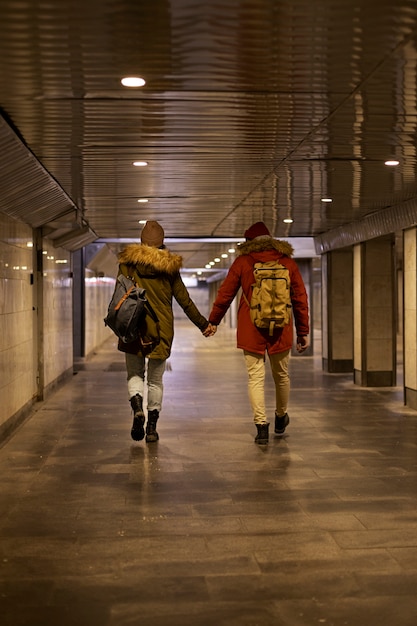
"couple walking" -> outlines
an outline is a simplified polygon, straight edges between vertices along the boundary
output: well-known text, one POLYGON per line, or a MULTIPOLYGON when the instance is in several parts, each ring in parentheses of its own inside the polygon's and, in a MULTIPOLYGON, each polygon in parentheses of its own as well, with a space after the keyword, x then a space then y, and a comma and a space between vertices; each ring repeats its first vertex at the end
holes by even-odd
POLYGON ((244 232, 245 242, 240 245, 238 254, 219 290, 208 320, 201 314, 192 300, 181 278, 182 257, 169 251, 164 244, 164 230, 157 221, 148 221, 141 232, 141 244, 128 244, 119 256, 119 271, 134 278, 138 284, 146 290, 147 298, 158 315, 160 322, 160 344, 146 357, 139 353, 125 353, 128 394, 133 413, 132 438, 137 441, 144 439, 149 443, 157 441, 159 437, 156 427, 161 409, 163 396, 163 377, 167 360, 170 355, 174 334, 174 320, 172 302, 174 298, 190 320, 206 338, 213 335, 240 288, 243 293, 239 303, 237 325, 237 347, 243 350, 248 376, 248 394, 257 431, 255 439, 256 444, 267 444, 269 439, 269 424, 266 416, 264 384, 265 376, 265 356, 268 355, 276 392, 276 402, 274 432, 279 435, 283 434, 289 422, 287 410, 290 389, 289 366, 290 353, 293 343, 293 327, 292 323, 269 334, 268 330, 260 330, 251 322, 249 304, 254 277, 253 270, 255 262, 278 261, 288 269, 291 283, 291 299, 296 335, 296 348, 301 353, 308 347, 309 323, 308 301, 304 283, 296 263, 292 256, 294 250, 288 242, 274 239, 263 221, 254 224, 244 232), (145 384, 145 371, 147 382, 147 422, 143 402, 145 384))

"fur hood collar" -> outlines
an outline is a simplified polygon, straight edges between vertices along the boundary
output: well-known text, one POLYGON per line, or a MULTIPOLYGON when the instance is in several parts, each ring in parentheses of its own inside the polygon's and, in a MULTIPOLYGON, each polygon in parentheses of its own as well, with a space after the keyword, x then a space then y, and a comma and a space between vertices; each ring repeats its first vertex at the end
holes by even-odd
POLYGON ((119 255, 118 259, 120 264, 132 265, 137 266, 138 272, 146 274, 161 273, 172 275, 178 273, 182 266, 182 257, 169 251, 165 248, 161 249, 143 244, 128 244, 119 255))
POLYGON ((288 241, 274 239, 271 237, 266 237, 248 241, 241 244, 238 248, 239 255, 245 255, 257 252, 261 252, 271 250, 275 250, 281 254, 290 257, 292 257, 294 250, 292 245, 288 241))

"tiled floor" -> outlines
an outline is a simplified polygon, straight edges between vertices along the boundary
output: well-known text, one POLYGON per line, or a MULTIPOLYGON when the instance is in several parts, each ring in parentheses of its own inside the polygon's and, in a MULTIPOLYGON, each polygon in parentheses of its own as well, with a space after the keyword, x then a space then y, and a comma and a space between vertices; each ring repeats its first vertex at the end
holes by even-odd
POLYGON ((204 339, 191 324, 178 324, 170 370, 165 374, 165 403, 159 424, 160 442, 151 445, 130 440, 130 415, 122 356, 111 339, 69 382, 48 399, 0 451, 0 623, 4 626, 199 626, 417 626, 417 413, 402 406, 400 390, 353 387, 350 376, 323 374, 319 357, 292 358, 291 423, 284 438, 272 438, 268 446, 257 446, 246 394, 246 377, 242 355, 234 346, 234 336, 223 328, 213 339, 204 339))

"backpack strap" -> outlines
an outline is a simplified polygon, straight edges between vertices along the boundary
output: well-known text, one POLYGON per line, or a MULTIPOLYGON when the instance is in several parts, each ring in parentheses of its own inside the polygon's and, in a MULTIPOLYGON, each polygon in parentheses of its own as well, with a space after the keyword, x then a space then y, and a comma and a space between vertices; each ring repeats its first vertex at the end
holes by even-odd
POLYGON ((126 301, 130 294, 135 288, 135 284, 133 284, 126 292, 121 298, 114 308, 115 311, 117 311, 121 308, 122 304, 126 301))
MULTIPOLYGON (((141 284, 135 279, 136 278, 129 273, 136 274, 139 279, 145 277, 139 273, 137 266, 133 265, 124 265, 127 269, 127 277, 131 279, 135 284, 138 288, 143 288, 141 284)), ((146 299, 145 306, 149 314, 155 323, 159 326, 159 319, 156 313, 150 303, 148 299, 146 299)))
MULTIPOLYGON (((242 295, 245 301, 249 308, 250 310, 251 308, 251 306, 249 301, 242 287, 242 295)), ((254 268, 255 266, 256 260, 251 257, 253 256, 249 255, 251 258, 251 262, 253 259, 252 267, 252 272, 254 272, 254 268)), ((255 284, 254 282, 252 285, 251 284, 252 289, 252 291, 255 284)))
POLYGON ((130 279, 134 285, 134 287, 136 287, 142 289, 141 285, 139 284, 133 274, 134 274, 134 267, 130 265, 124 264, 120 264, 119 268, 120 272, 119 276, 121 274, 126 278, 130 279))

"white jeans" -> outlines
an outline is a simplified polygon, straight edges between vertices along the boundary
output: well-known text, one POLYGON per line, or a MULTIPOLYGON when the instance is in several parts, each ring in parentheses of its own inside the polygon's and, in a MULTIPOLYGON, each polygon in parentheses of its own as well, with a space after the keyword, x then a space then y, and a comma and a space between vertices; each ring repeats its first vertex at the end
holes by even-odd
MULTIPOLYGON (((265 378, 265 356, 244 351, 244 356, 248 374, 248 390, 249 398, 252 409, 255 424, 263 424, 268 422, 266 415, 265 402, 265 392, 264 388, 265 378)), ((269 355, 271 370, 275 385, 276 405, 276 414, 280 417, 284 415, 287 411, 290 389, 290 380, 288 371, 290 351, 269 355)))
POLYGON ((125 356, 129 399, 138 393, 144 399, 145 383, 145 372, 147 380, 147 410, 161 410, 163 394, 163 376, 166 365, 166 360, 156 359, 147 359, 141 355, 137 355, 126 353, 125 356))

